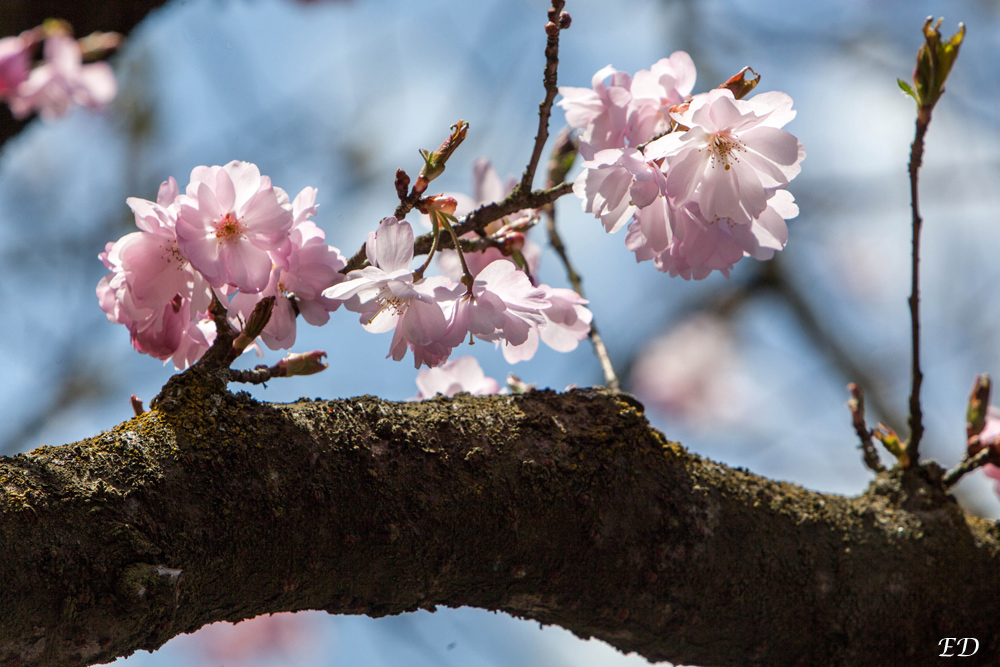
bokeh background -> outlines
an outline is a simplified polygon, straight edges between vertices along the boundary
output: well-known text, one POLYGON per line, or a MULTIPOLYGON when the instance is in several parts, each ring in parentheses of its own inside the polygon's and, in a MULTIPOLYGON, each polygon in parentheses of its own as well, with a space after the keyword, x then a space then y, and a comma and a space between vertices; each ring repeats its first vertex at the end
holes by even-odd
MULTIPOLYGON (((690 51, 698 67, 698 91, 708 90, 747 64, 762 74, 760 90, 784 90, 794 98, 799 117, 788 127, 807 147, 803 171, 791 186, 802 214, 790 223, 789 247, 772 263, 742 262, 730 277, 688 283, 635 263, 622 234, 611 236, 569 196, 557 204, 559 224, 615 363, 658 427, 699 454, 827 493, 858 494, 869 482, 845 406, 847 381, 859 381, 868 393, 870 415, 904 432, 909 382, 909 201, 906 169, 915 109, 894 82, 910 75, 924 17, 944 15, 947 35, 964 20, 968 36, 931 128, 922 172, 925 455, 950 467, 962 454, 965 401, 976 372, 1000 373, 1000 304, 994 295, 1000 274, 1000 78, 1000 3, 993 0, 841 0, 834 2, 719 0, 569 0, 573 24, 562 38, 560 84, 588 87, 593 72, 608 64, 632 73, 679 49, 690 51)), ((0 454, 91 436, 131 417, 130 393, 149 401, 174 370, 131 350, 125 329, 105 321, 93 291, 104 270, 96 254, 134 227, 126 196, 154 199, 158 184, 171 175, 184 185, 193 166, 247 159, 292 195, 307 185, 319 188, 317 221, 331 243, 351 255, 393 206, 395 169, 419 170, 418 148, 436 148, 454 121, 466 119, 472 130, 433 190, 470 192, 473 160, 488 156, 501 175, 521 174, 530 152, 540 102, 546 3, 541 0, 421 1, 174 0, 140 24, 114 62, 122 91, 106 113, 79 111, 53 124, 33 123, 0 152, 0 292, 4 296, 0 454)), ((217 625, 116 665, 640 665, 646 662, 561 630, 464 608, 375 620, 310 613, 217 625)), ((389 337, 366 334, 346 311, 319 330, 302 324, 296 350, 326 349, 330 370, 249 390, 268 402, 374 394, 401 401, 416 394, 413 365, 385 360, 389 337)), ((527 382, 554 388, 601 383, 600 368, 587 344, 565 356, 544 349, 531 361, 510 368, 490 345, 479 343, 468 350, 494 378, 514 372, 527 382)), ((970 512, 1000 516, 1000 501, 980 471, 960 483, 956 491, 970 512)), ((539 277, 551 285, 565 285, 564 274, 539 228, 532 237, 546 248, 539 277)))

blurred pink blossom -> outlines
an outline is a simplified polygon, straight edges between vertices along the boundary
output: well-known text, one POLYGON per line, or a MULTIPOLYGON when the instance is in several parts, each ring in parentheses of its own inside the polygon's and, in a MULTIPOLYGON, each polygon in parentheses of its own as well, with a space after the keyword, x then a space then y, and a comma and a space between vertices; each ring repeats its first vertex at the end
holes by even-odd
POLYGON ((469 355, 450 361, 436 368, 423 369, 417 374, 416 381, 418 392, 414 400, 423 400, 441 394, 447 397, 451 397, 460 392, 467 392, 473 395, 485 395, 498 393, 500 389, 498 381, 485 375, 477 360, 469 355))
POLYGON ((667 333, 649 342, 637 357, 630 378, 630 390, 648 406, 672 417, 685 419, 693 424, 706 425, 738 421, 748 408, 751 382, 739 369, 736 346, 728 323, 712 315, 699 314, 680 324, 667 333))
MULTIPOLYGON (((117 85, 112 69, 107 63, 101 62, 83 65, 81 49, 77 41, 68 35, 52 35, 45 40, 43 48, 44 62, 32 70, 26 80, 19 84, 8 102, 15 117, 23 118, 36 111, 44 119, 52 119, 65 114, 71 105, 76 104, 95 109, 104 108, 117 94, 117 85)), ((15 71, 19 70, 19 65, 14 64, 15 71)))
POLYGON ((19 86, 29 78, 31 61, 30 56, 31 41, 21 36, 0 38, 0 99, 7 100, 13 99, 19 86))

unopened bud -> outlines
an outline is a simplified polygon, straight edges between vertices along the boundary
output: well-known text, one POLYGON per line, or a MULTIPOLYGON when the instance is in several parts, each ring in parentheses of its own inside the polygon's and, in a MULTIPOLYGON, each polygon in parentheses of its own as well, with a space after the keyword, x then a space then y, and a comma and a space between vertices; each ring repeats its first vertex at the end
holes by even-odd
POLYGON ((419 181, 424 183, 424 187, 440 175, 445 169, 446 163, 451 155, 463 141, 469 128, 469 124, 461 120, 451 126, 452 132, 436 151, 432 153, 422 149, 420 152, 424 159, 425 163, 419 175, 419 181))
POLYGON ((506 256, 510 256, 516 252, 520 252, 523 248, 525 243, 525 234, 518 232, 509 232, 501 239, 502 247, 502 253, 506 256))
POLYGON ((256 304, 242 331, 233 342, 233 349, 237 356, 243 352, 262 332, 268 323, 272 314, 276 298, 275 296, 270 296, 264 298, 256 304))
POLYGON ((279 370, 278 376, 310 375, 323 371, 329 366, 322 361, 322 358, 328 355, 322 351, 315 350, 307 353, 294 353, 290 354, 284 359, 278 362, 277 367, 279 370))
POLYGON ((882 423, 878 423, 878 428, 872 431, 872 435, 882 443, 888 451, 896 457, 900 465, 904 468, 908 466, 909 460, 905 446, 895 431, 882 423))
POLYGON ((965 34, 965 25, 960 23, 958 32, 944 42, 939 31, 943 18, 934 23, 932 18, 928 16, 923 27, 925 42, 918 50, 915 68, 913 74, 913 87, 900 79, 898 83, 905 92, 915 99, 920 108, 928 111, 932 109, 944 91, 944 85, 956 58, 965 34))
POLYGON ((408 190, 410 183, 410 178, 403 169, 397 169, 394 185, 398 196, 401 201, 407 199, 408 190))
POLYGON ((982 374, 977 376, 969 398, 967 410, 967 437, 971 438, 980 434, 985 427, 987 414, 991 395, 991 380, 987 374, 982 374))
POLYGON ((555 23, 550 21, 545 24, 545 30, 546 34, 552 37, 556 36, 559 32, 559 26, 555 23))
POLYGON ((559 25, 560 29, 565 30, 569 28, 571 24, 572 20, 570 15, 568 12, 562 11, 559 15, 559 25))
POLYGON ((422 202, 428 211, 433 210, 449 215, 454 215, 457 208, 457 201, 453 198, 442 194, 429 197, 422 202))

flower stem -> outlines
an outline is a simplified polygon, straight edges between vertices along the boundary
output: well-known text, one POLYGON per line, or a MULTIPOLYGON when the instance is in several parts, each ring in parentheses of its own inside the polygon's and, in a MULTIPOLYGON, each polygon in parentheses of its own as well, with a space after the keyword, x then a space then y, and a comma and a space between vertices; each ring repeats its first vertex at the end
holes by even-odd
MULTIPOLYGON (((565 247, 556 227, 554 207, 546 208, 547 229, 551 245, 565 266, 568 278, 573 288, 581 297, 585 298, 582 286, 582 280, 571 264, 565 247)), ((589 336, 604 375, 606 387, 614 391, 621 391, 620 381, 616 373, 608 351, 599 333, 594 321, 592 319, 589 336)))
POLYGON ((433 233, 431 245, 424 263, 418 269, 413 272, 414 280, 420 280, 428 267, 434 255, 437 248, 440 235, 440 229, 439 212, 431 209, 430 214, 432 222, 433 233))
POLYGON ((467 265, 458 237, 449 221, 449 216, 435 211, 434 215, 438 222, 446 228, 450 235, 461 264, 463 272, 463 277, 462 281, 471 293, 473 283, 475 279, 467 265))

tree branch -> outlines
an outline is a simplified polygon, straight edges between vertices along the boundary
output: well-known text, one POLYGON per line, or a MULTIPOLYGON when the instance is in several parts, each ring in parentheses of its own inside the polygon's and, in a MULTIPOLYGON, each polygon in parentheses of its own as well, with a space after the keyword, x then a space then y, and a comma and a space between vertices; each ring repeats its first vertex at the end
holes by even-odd
POLYGON ((225 391, 221 378, 196 368, 172 379, 150 411, 89 440, 0 460, 0 665, 88 665, 146 649, 217 620, 236 621, 263 613, 309 609, 378 616, 443 605, 481 607, 558 625, 656 660, 718 665, 826 664, 916 664, 936 659, 940 637, 978 637, 983 647, 963 664, 991 664, 1000 641, 993 625, 1000 609, 1000 541, 992 524, 966 516, 943 490, 936 466, 881 474, 866 495, 853 499, 818 494, 700 459, 649 427, 638 404, 625 395, 596 390, 391 403, 371 397, 270 406, 225 391))

